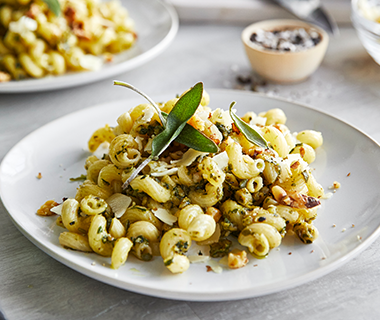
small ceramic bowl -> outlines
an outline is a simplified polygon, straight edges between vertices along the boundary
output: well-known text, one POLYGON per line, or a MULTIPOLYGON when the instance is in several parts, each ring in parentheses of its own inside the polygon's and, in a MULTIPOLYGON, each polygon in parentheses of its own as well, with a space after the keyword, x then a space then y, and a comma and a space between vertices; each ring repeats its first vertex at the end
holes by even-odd
POLYGON ((248 58, 254 71, 267 80, 279 83, 288 83, 302 81, 311 75, 319 66, 325 54, 328 44, 329 37, 325 31, 318 27, 302 21, 294 20, 268 20, 256 23, 245 28, 242 34, 242 38, 248 58), (298 29, 303 28, 307 31, 311 29, 319 33, 321 39, 318 44, 310 48, 300 51, 293 52, 291 51, 280 51, 272 49, 265 49, 250 40, 251 36, 260 29, 267 31, 280 31, 286 29, 298 29))

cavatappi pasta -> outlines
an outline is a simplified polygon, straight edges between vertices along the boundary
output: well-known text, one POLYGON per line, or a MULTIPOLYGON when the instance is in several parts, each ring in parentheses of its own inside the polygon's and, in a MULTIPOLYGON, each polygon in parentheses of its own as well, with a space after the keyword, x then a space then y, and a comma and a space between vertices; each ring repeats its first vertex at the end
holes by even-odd
POLYGON ((50 75, 61 75, 68 71, 86 71, 99 69, 104 62, 112 61, 113 55, 131 47, 136 40, 136 36, 133 20, 129 17, 127 9, 121 6, 119 2, 115 0, 104 2, 97 0, 58 0, 61 10, 60 16, 56 16, 43 0, 0 0, 0 82, 29 78, 39 78, 50 75))
MULTIPOLYGON (((62 202, 58 223, 68 229, 58 238, 64 247, 86 252, 92 251, 103 256, 111 258, 111 268, 119 268, 131 254, 141 260, 148 261, 160 255, 165 266, 173 273, 185 272, 191 264, 186 254, 192 243, 209 247, 209 255, 214 258, 228 256, 228 266, 233 269, 245 266, 249 259, 266 257, 271 249, 278 247, 286 234, 293 234, 305 243, 312 243, 319 235, 313 223, 324 191, 314 178, 309 165, 316 158, 315 150, 323 144, 321 133, 309 130, 293 134, 286 126, 286 116, 282 110, 274 109, 257 115, 251 111, 241 118, 263 134, 270 148, 265 149, 250 143, 232 122, 229 113, 220 109, 213 110, 208 107, 209 97, 204 91, 204 99, 189 123, 213 140, 220 147, 216 154, 201 153, 174 141, 159 158, 150 162, 124 190, 123 184, 139 164, 152 153, 152 138, 164 130, 151 104, 141 104, 120 116, 115 127, 106 126, 95 131, 89 141, 89 149, 93 152, 103 143, 109 143, 109 152, 100 159, 93 155, 85 161, 86 179, 79 187, 75 196, 62 202), (236 245, 231 245, 234 237, 236 245)), ((169 113, 176 99, 158 105, 164 111, 169 113)), ((208 255, 208 249, 202 249, 204 255, 208 255)))

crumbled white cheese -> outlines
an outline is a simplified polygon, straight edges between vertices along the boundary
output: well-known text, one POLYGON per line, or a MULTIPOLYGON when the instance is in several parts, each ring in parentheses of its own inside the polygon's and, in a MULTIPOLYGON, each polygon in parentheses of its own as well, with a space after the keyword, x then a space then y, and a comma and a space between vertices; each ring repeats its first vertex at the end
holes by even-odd
POLYGON ((63 204, 62 202, 60 205, 56 206, 51 208, 50 211, 58 215, 61 215, 63 204))
POLYGON ((187 256, 191 264, 192 263, 204 263, 209 261, 210 257, 206 255, 191 255, 187 256))
POLYGON ((9 23, 9 30, 14 33, 21 34, 27 31, 36 31, 38 26, 36 21, 28 17, 24 16, 22 16, 18 21, 12 22, 9 23))
POLYGON ((212 112, 210 120, 212 122, 215 124, 219 123, 226 127, 227 129, 231 128, 232 120, 229 114, 229 111, 226 111, 219 108, 212 112))
POLYGON ((143 143, 142 143, 144 140, 144 138, 140 136, 136 136, 134 139, 138 145, 138 148, 140 151, 143 147, 143 143))
POLYGON ((110 144, 109 143, 105 141, 106 142, 101 143, 97 149, 93 154, 94 155, 98 158, 100 159, 102 158, 104 154, 108 154, 109 152, 109 148, 110 144))
POLYGON ((153 106, 149 105, 144 109, 144 112, 143 110, 144 116, 142 117, 142 121, 148 122, 149 123, 152 119, 155 113, 155 110, 153 106))
POLYGON ((169 211, 163 208, 156 208, 158 209, 153 209, 151 210, 156 217, 163 222, 171 226, 177 221, 177 217, 171 214, 170 213, 169 211))
POLYGON ((153 176, 158 177, 162 176, 175 174, 178 170, 178 168, 174 166, 163 161, 159 161, 155 162, 151 162, 147 165, 149 166, 151 170, 150 175, 153 176))
POLYGON ((284 182, 285 181, 289 178, 290 178, 292 174, 291 172, 290 165, 289 161, 283 161, 279 159, 278 163, 281 169, 280 171, 279 178, 280 182, 284 182))
POLYGON ((151 138, 150 137, 146 145, 145 146, 144 151, 148 152, 149 153, 153 152, 152 151, 152 143, 153 139, 151 138))
POLYGON ((229 160, 228 155, 226 151, 224 151, 216 155, 212 158, 217 164, 219 168, 219 169, 223 171, 228 165, 229 160))
POLYGON ((131 204, 132 200, 130 197, 120 193, 116 193, 107 198, 106 201, 107 203, 111 208, 116 218, 120 218, 125 212, 131 204))
MULTIPOLYGON (((178 170, 178 168, 163 168, 162 170, 152 171, 150 174, 150 175, 155 177, 159 177, 167 175, 170 175, 168 176, 175 174, 178 170)), ((158 169, 160 169, 159 166, 158 169)))
POLYGON ((79 58, 79 63, 81 67, 87 70, 96 71, 100 69, 102 67, 103 63, 102 59, 93 55, 89 54, 85 54, 79 58))
POLYGON ((171 161, 171 164, 175 164, 177 166, 188 166, 194 162, 198 156, 208 155, 207 154, 207 153, 202 152, 194 150, 195 149, 189 149, 183 156, 180 160, 175 160, 171 161))
POLYGON ((258 116, 252 118, 249 124, 252 126, 265 126, 266 124, 266 120, 268 120, 264 117, 258 116))
POLYGON ((208 110, 202 110, 197 112, 196 111, 196 115, 201 119, 204 121, 208 120, 208 118, 210 114, 208 110))
POLYGON ((219 264, 219 263, 212 260, 210 260, 209 263, 209 265, 213 272, 214 272, 218 274, 222 273, 223 269, 219 264))

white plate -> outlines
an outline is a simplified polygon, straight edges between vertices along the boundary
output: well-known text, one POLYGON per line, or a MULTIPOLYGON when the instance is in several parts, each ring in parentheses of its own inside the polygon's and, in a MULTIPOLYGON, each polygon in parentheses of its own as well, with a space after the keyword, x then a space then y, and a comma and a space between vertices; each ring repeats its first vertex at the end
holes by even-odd
POLYGON ((66 88, 90 83, 111 77, 131 70, 149 61, 158 55, 166 49, 172 41, 177 33, 179 24, 177 13, 170 4, 165 3, 160 0, 121 0, 122 5, 128 9, 130 15, 135 22, 138 38, 136 44, 130 49, 116 55, 113 62, 104 64, 101 69, 97 71, 81 72, 73 72, 58 76, 51 76, 38 79, 30 79, 18 81, 13 81, 5 83, 0 83, 0 93, 25 92, 35 92, 66 88))
MULTIPOLYGON (((34 213, 48 198, 60 201, 62 197, 74 196, 78 183, 68 183, 69 177, 77 177, 84 172, 83 163, 89 153, 85 151, 88 139, 93 131, 107 123, 115 126, 117 117, 130 108, 142 102, 142 99, 113 102, 76 112, 48 124, 26 137, 13 148, 4 159, 0 168, 0 193, 3 202, 15 224, 23 234, 41 249, 62 263, 90 277, 121 288, 149 295, 173 299, 211 301, 247 298, 275 292, 303 284, 336 269, 370 245, 380 233, 379 197, 380 183, 380 146, 362 132, 346 123, 322 112, 290 102, 241 91, 209 90, 212 107, 227 108, 232 101, 237 101, 236 107, 240 116, 250 109, 257 112, 277 107, 283 109, 288 117, 288 124, 292 131, 311 129, 323 132, 325 143, 317 152, 315 176, 324 188, 328 189, 336 179, 342 186, 329 200, 325 200, 315 223, 321 234, 314 244, 305 245, 291 236, 285 238, 279 250, 273 249, 266 259, 258 260, 251 257, 248 266, 237 270, 224 269, 222 275, 206 271, 205 264, 193 264, 185 274, 171 275, 158 256, 151 262, 141 262, 131 256, 126 265, 116 271, 109 268, 110 260, 93 254, 87 254, 66 250, 59 245, 58 236, 63 229, 55 225, 55 217, 41 218, 34 213), (43 177, 39 181, 36 177, 40 171, 43 177)), ((157 101, 163 101, 174 97, 176 93, 153 98, 157 101)))

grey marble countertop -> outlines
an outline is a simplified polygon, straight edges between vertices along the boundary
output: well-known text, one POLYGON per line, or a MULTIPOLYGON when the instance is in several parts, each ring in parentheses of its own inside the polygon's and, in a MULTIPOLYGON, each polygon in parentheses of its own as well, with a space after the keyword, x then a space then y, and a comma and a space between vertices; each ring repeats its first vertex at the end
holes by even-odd
MULTIPOLYGON (((0 204, 1 233, 0 238, 0 307, 7 319, 43 320, 48 319, 200 319, 206 320, 217 319, 309 319, 378 319, 380 314, 380 240, 375 241, 370 247, 340 268, 323 277, 292 289, 261 297, 237 301, 217 302, 192 302, 165 300, 124 291, 91 279, 59 263, 36 247, 16 229, 2 204, 0 204)), ((327 54, 321 66, 311 78, 299 84, 258 86, 256 90, 307 104, 330 113, 362 129, 380 142, 380 66, 376 65, 363 48, 352 28, 341 28, 341 37, 331 39, 327 54)), ((250 68, 240 41, 240 34, 244 26, 204 24, 181 24, 178 35, 169 49, 152 61, 137 69, 121 75, 116 78, 132 83, 152 96, 165 92, 181 92, 198 81, 203 81, 206 88, 241 88, 236 80, 237 76, 250 74, 250 68)), ((0 161, 19 140, 41 126, 70 112, 113 100, 135 97, 133 93, 113 87, 111 78, 94 84, 70 89, 40 93, 0 95, 0 161)))

